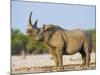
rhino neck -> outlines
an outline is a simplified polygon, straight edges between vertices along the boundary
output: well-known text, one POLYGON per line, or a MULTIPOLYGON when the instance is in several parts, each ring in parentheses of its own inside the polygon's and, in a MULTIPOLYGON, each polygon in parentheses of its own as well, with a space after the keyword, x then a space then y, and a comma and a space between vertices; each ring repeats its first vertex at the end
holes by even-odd
POLYGON ((56 31, 46 31, 44 34, 44 38, 43 42, 47 44, 49 44, 49 42, 53 35, 56 31))

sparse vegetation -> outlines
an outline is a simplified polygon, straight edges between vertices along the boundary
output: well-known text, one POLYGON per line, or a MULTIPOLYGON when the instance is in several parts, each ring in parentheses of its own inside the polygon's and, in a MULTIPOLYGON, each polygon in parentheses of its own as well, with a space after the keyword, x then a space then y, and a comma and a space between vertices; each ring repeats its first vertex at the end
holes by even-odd
POLYGON ((11 29, 11 45, 12 55, 17 55, 21 54, 21 50, 23 50, 29 54, 35 53, 33 54, 42 54, 40 53, 44 54, 42 53, 48 53, 48 51, 47 47, 45 47, 42 43, 37 41, 33 41, 24 34, 17 29, 11 29))

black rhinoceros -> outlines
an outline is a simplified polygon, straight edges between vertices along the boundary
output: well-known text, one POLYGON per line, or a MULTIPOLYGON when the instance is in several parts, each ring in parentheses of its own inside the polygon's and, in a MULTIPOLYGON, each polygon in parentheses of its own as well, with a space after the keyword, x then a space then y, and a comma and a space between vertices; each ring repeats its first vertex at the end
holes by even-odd
POLYGON ((43 27, 42 28, 38 28, 37 26, 37 22, 36 20, 33 26, 31 22, 31 17, 32 13, 31 12, 29 19, 29 23, 26 31, 28 35, 32 37, 32 39, 39 41, 45 42, 43 43, 46 44, 49 49, 49 50, 52 55, 56 65, 56 69, 62 68, 63 62, 63 55, 71 55, 76 53, 79 52, 82 56, 83 61, 82 66, 89 66, 90 58, 90 54, 92 47, 91 43, 91 39, 86 32, 83 31, 79 29, 71 30, 66 30, 58 26, 50 24, 48 25, 43 25, 43 27))

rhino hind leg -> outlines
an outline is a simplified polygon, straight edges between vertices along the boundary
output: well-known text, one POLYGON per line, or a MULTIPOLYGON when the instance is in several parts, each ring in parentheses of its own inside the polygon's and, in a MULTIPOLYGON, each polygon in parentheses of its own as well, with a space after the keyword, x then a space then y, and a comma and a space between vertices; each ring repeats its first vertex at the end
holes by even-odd
POLYGON ((83 63, 82 63, 81 67, 89 67, 90 57, 90 52, 88 46, 89 45, 84 45, 84 46, 80 51, 80 53, 82 56, 83 63))
POLYGON ((81 57, 82 55, 82 60, 83 60, 81 65, 79 66, 83 67, 84 67, 84 66, 86 63, 86 54, 83 48, 80 50, 81 57))
POLYGON ((89 67, 90 59, 90 46, 89 39, 85 39, 84 45, 84 49, 86 56, 86 61, 85 66, 88 67, 89 67))
POLYGON ((87 48, 85 52, 86 54, 86 61, 85 66, 89 67, 90 58, 90 54, 87 48))

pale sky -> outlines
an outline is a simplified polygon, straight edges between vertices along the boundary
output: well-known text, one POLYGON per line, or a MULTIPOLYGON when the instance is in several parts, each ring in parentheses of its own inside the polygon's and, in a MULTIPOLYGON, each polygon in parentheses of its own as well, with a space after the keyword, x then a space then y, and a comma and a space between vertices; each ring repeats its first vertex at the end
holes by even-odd
POLYGON ((85 5, 78 5, 66 4, 62 4, 46 3, 30 2, 16 1, 12 1, 12 5, 11 9, 12 7, 11 16, 12 16, 11 19, 12 23, 11 21, 11 27, 17 29, 21 30, 20 31, 25 33, 28 22, 29 15, 31 11, 33 12, 32 17, 32 21, 34 24, 34 21, 38 19, 38 26, 40 27, 44 24, 53 24, 58 25, 63 28, 66 29, 74 29, 78 28, 83 29, 95 29, 95 19, 96 13, 95 9, 96 7, 92 5, 93 6, 85 5))

